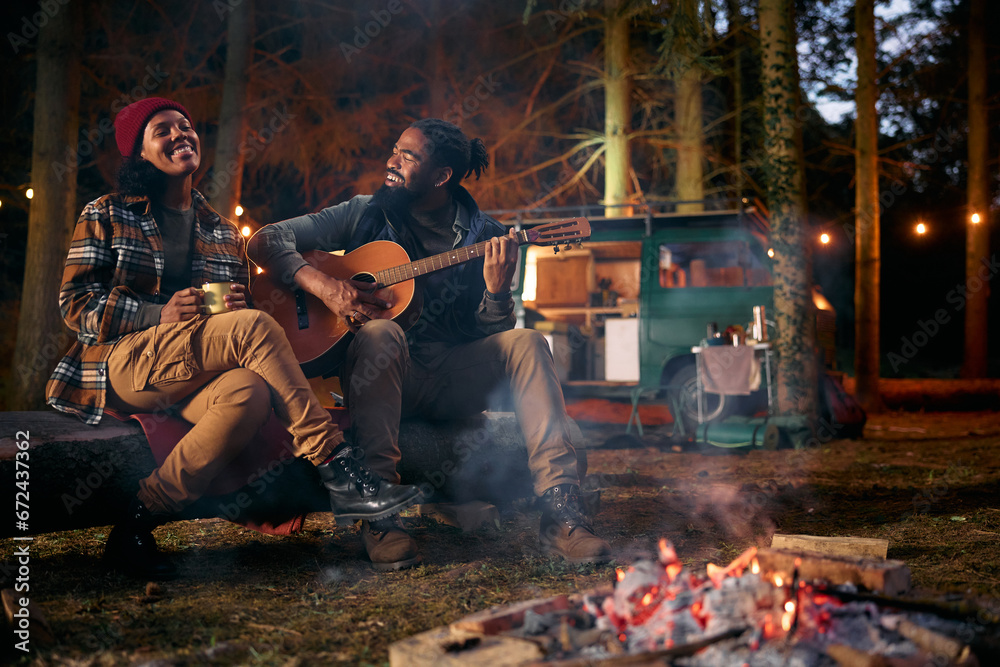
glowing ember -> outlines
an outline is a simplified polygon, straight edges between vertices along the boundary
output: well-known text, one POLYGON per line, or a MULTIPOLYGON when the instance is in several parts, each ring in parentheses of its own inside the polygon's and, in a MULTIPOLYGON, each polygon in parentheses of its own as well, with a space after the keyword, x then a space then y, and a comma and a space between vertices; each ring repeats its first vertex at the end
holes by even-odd
POLYGON ((751 563, 751 574, 760 574, 760 565, 758 559, 754 558, 751 563))
POLYGON ((773 618, 771 614, 766 614, 763 624, 763 636, 768 639, 773 637, 775 633, 773 622, 773 618))
POLYGON ((781 626, 784 631, 787 632, 791 629, 792 622, 793 612, 787 610, 782 616, 781 622, 781 626))
POLYGON ((785 602, 784 609, 788 612, 794 612, 795 607, 795 603, 790 600, 785 602))
POLYGON ((661 563, 668 564, 677 562, 678 558, 674 547, 670 541, 665 538, 661 538, 659 541, 658 546, 661 563))
POLYGON ((625 576, 625 571, 620 568, 616 568, 616 577, 618 582, 620 582, 624 580, 625 576))
POLYGON ((647 606, 652 602, 653 598, 653 594, 651 593, 647 593, 643 596, 642 601, 643 606, 647 606))
POLYGON ((783 578, 779 575, 775 575, 774 578, 774 585, 779 588, 783 587, 784 583, 783 578))

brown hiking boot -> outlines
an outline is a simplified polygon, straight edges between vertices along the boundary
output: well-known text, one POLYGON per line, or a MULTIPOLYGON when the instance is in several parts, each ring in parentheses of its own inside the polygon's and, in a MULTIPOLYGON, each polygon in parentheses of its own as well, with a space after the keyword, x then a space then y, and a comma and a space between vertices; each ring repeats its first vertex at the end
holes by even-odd
POLYGON ((381 571, 396 571, 418 565, 421 561, 415 541, 405 530, 399 515, 374 521, 361 521, 361 538, 374 569, 381 571))
POLYGON ((542 550, 547 553, 561 557, 570 563, 602 563, 611 560, 611 547, 595 534, 581 507, 579 495, 579 487, 575 485, 560 485, 548 489, 541 498, 543 509, 540 527, 539 539, 542 550))

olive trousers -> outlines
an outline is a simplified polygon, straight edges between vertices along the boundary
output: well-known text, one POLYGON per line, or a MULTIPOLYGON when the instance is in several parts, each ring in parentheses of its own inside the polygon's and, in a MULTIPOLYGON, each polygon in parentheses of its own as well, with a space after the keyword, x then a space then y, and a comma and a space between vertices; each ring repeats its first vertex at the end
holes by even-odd
POLYGON ((384 479, 399 483, 397 468, 401 455, 398 443, 399 419, 416 415, 435 420, 461 419, 473 415, 510 398, 527 447, 534 488, 538 496, 557 484, 579 484, 576 453, 571 443, 568 417, 550 349, 544 337, 536 330, 514 329, 458 345, 433 344, 411 351, 401 328, 391 320, 371 320, 362 325, 349 346, 341 381, 350 413, 355 442, 364 450, 367 464, 384 479))

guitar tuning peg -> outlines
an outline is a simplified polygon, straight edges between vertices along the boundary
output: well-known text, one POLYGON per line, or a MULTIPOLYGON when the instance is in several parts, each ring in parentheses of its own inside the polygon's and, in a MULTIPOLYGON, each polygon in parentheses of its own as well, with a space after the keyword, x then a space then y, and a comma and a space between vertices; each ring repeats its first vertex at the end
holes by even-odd
POLYGON ((577 247, 577 249, 582 249, 583 242, 582 240, 578 240, 574 243, 577 247))
POLYGON ((559 252, 559 246, 557 245, 553 247, 553 250, 554 254, 558 254, 559 252))
POLYGON ((564 248, 564 250, 568 251, 572 250, 572 244, 567 243, 564 248))

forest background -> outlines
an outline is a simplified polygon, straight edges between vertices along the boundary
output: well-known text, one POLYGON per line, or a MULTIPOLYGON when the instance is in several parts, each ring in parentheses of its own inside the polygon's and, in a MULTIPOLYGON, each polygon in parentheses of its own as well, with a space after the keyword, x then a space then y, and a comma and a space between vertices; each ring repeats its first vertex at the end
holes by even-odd
MULTIPOLYGON (((700 99, 698 192, 709 208, 730 208, 742 200, 766 206, 768 178, 764 153, 765 99, 756 1, 563 0, 510 2, 427 0, 265 2, 245 0, 48 0, 8 3, 3 12, 0 76, 4 120, 0 139, 0 364, 9 383, 27 247, 35 113, 38 32, 46 21, 70 17, 79 45, 77 125, 50 166, 54 176, 66 178, 75 218, 84 204, 112 190, 119 158, 111 125, 116 109, 145 96, 161 96, 179 100, 192 112, 205 154, 195 182, 229 218, 254 228, 371 192, 382 182, 386 155, 402 130, 417 117, 441 116, 484 139, 492 158, 489 172, 468 186, 484 210, 599 203, 605 200, 611 79, 623 80, 626 177, 617 199, 638 204, 690 200, 691 186, 681 182, 678 157, 692 131, 679 123, 685 73, 695 70, 700 99), (225 129, 224 90, 232 81, 233 16, 245 15, 246 54, 235 69, 245 88, 236 154, 215 155, 225 129), (609 38, 623 68, 609 77, 609 38), (625 35, 611 31, 611 15, 618 16, 625 35)), ((877 3, 879 191, 881 210, 881 377, 955 377, 962 362, 964 259, 967 218, 969 13, 972 0, 900 0, 877 3)), ((802 134, 813 276, 838 311, 839 366, 851 373, 854 331, 855 125, 851 112, 839 118, 829 110, 854 98, 854 3, 843 0, 798 0, 795 4, 802 103, 794 114, 802 134)), ((987 29, 987 108, 994 122, 1000 97, 999 32, 987 29)), ((988 123, 989 202, 985 225, 994 224, 998 197, 998 128, 988 123)), ((1000 374, 1000 351, 993 344, 984 374, 1000 374)), ((1000 5, 986 2, 986 26, 1000 26, 1000 5)), ((989 308, 989 330, 1000 327, 1000 311, 993 298, 989 308)), ((996 252, 997 234, 991 231, 990 257, 996 252)))

